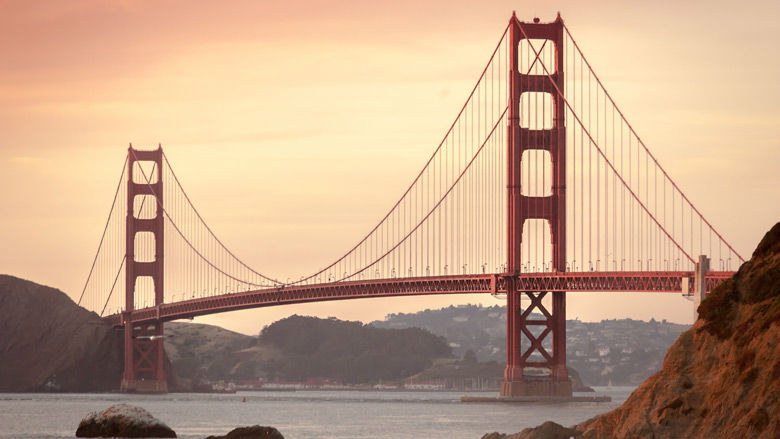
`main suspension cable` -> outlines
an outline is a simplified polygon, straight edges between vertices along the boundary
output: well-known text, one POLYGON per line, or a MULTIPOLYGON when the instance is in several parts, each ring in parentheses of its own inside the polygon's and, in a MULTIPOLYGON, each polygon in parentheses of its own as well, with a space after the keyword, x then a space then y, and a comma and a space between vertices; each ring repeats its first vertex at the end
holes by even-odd
POLYGON ((422 177, 447 140, 466 109, 468 105, 486 74, 509 30, 509 25, 507 25, 481 74, 460 110, 441 141, 424 166, 396 203, 391 208, 383 218, 356 244, 352 248, 339 258, 329 265, 310 275, 288 284, 293 285, 305 282, 317 277, 337 265, 368 240, 391 215, 396 209, 415 185, 422 177))
POLYGON ((283 285, 283 283, 256 271, 245 263, 226 247, 220 239, 216 235, 201 216, 198 210, 192 202, 180 182, 164 152, 162 155, 168 168, 176 183, 187 202, 193 210, 197 217, 209 233, 223 249, 241 265, 252 273, 264 279, 277 285, 283 285))
MULTIPOLYGON (((544 70, 546 75, 558 94, 572 113, 573 116, 586 134, 605 162, 621 181, 631 195, 648 215, 652 218, 655 223, 688 259, 692 263, 696 263, 693 259, 668 232, 651 213, 634 192, 627 184, 622 175, 619 174, 613 165, 596 142, 588 129, 584 125, 578 114, 575 113, 571 105, 558 86, 555 82, 546 66, 542 63, 541 65, 544 70)), ((537 53, 522 25, 518 24, 519 28, 528 42, 531 50, 537 53)))
POLYGON ((100 241, 87 278, 77 304, 80 305, 92 275, 104 241, 114 209, 115 208, 119 193, 124 177, 126 170, 128 161, 128 157, 126 157, 122 167, 122 170, 112 203, 100 241))
MULTIPOLYGON (((156 200, 157 204, 166 217, 167 217, 174 229, 189 247, 207 264, 225 276, 235 281, 246 285, 266 288, 269 286, 246 281, 242 279, 237 278, 232 275, 227 273, 217 266, 200 252, 182 232, 159 200, 159 196, 150 183, 149 187, 156 200)), ((139 168, 146 179, 146 174, 142 167, 139 168)), ((133 155, 137 159, 135 152, 131 150, 133 155)))
POLYGON ((745 260, 718 232, 707 220, 693 204, 660 164, 630 123, 615 102, 611 95, 601 81, 570 32, 567 26, 563 22, 563 27, 570 39, 573 45, 577 50, 581 58, 585 63, 600 87, 617 111, 620 117, 645 151, 661 171, 666 178, 693 210, 698 214, 700 218, 743 263, 745 260))

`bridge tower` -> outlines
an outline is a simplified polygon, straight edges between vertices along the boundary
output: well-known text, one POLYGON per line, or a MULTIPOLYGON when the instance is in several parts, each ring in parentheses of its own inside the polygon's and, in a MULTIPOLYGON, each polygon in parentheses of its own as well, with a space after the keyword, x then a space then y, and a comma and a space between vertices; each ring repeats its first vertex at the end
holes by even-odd
MULTIPOLYGON (((508 123, 508 167, 507 270, 505 274, 507 283, 507 363, 500 395, 507 397, 536 395, 571 396, 572 390, 566 365, 566 333, 565 292, 552 292, 552 311, 547 310, 541 300, 549 293, 545 291, 518 291, 516 280, 521 270, 521 248, 523 227, 527 219, 544 219, 550 227, 552 244, 552 271, 563 273, 566 269, 566 196, 565 192, 566 166, 565 110, 563 97, 564 87, 564 65, 563 22, 559 14, 553 23, 522 23, 513 15, 510 22, 509 98, 508 123), (549 153, 552 165, 552 190, 549 196, 523 196, 521 184, 521 163, 523 151, 540 150, 549 153), (548 75, 533 75, 519 70, 519 46, 522 39, 545 40, 555 45, 555 69, 548 75), (550 93, 553 104, 553 120, 551 129, 533 129, 520 127, 520 96, 529 92, 550 93), (525 376, 524 369, 528 367, 547 368, 550 373, 546 376, 525 376), (552 353, 547 352, 541 343, 548 335, 552 335, 552 353), (521 309, 521 295, 530 298, 530 304, 525 310, 521 309), (544 316, 544 320, 530 320, 531 314, 535 310, 544 316), (524 334, 531 344, 523 351, 521 341, 524 334), (530 356, 536 352, 543 361, 531 361, 530 356), (542 329, 534 332, 534 327, 542 329)), ((540 50, 540 44, 534 44, 535 50, 540 50)))
POLYGON ((126 271, 125 283, 126 301, 122 319, 124 326, 124 371, 121 387, 122 392, 134 392, 167 393, 167 381, 164 368, 163 331, 163 322, 159 319, 140 322, 131 321, 131 314, 135 307, 135 294, 139 278, 149 277, 153 286, 155 306, 163 304, 164 270, 164 225, 162 208, 163 198, 162 150, 160 146, 155 150, 136 150, 131 145, 128 150, 128 170, 125 257, 126 271), (154 261, 138 260, 135 252, 136 246, 142 238, 141 233, 149 233, 154 241, 154 261), (148 184, 142 172, 135 173, 137 164, 145 163, 153 164, 148 184), (155 211, 154 217, 147 217, 144 212, 155 211), (146 207, 142 209, 143 204, 151 204, 153 208, 146 207))

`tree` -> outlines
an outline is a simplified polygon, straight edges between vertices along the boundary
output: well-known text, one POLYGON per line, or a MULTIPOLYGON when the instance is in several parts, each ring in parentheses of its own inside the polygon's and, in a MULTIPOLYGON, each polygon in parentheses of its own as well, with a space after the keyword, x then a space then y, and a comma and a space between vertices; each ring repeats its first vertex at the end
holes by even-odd
POLYGON ((472 349, 468 349, 465 353, 462 360, 464 364, 469 365, 474 365, 478 363, 478 360, 475 353, 472 349))

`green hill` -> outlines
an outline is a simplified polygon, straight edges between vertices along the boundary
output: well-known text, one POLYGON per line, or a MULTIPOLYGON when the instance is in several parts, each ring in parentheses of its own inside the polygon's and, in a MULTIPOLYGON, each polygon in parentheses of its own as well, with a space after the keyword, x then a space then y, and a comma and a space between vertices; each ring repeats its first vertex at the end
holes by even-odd
POLYGON ((233 369, 240 363, 241 359, 237 352, 252 346, 256 343, 256 338, 211 325, 179 322, 170 322, 165 324, 165 351, 177 376, 187 379, 193 379, 197 377, 204 377, 212 381, 234 376, 233 369))
POLYGON ((247 336, 210 325, 176 322, 166 323, 166 351, 181 385, 186 387, 189 381, 246 380, 260 378, 283 381, 304 381, 311 378, 330 378, 349 384, 357 384, 399 380, 423 371, 433 365, 435 359, 452 357, 452 352, 445 339, 420 328, 394 329, 382 329, 360 323, 300 316, 296 315, 276 322, 263 329, 258 337, 247 336))
POLYGON ((378 328, 358 322, 347 322, 334 319, 320 319, 312 317, 293 316, 276 322, 262 330, 258 340, 259 346, 270 346, 278 350, 281 356, 261 363, 261 367, 269 377, 287 380, 301 380, 317 377, 333 378, 345 383, 367 383, 382 380, 398 380, 420 372, 431 366, 436 358, 453 356, 445 339, 420 328, 390 329, 378 328))

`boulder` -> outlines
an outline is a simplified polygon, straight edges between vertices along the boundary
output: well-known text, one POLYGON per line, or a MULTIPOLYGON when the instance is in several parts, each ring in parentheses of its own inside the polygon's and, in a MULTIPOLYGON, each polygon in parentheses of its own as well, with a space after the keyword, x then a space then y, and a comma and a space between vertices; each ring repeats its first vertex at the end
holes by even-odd
POLYGON ((210 436, 205 439, 284 439, 283 435, 274 427, 254 425, 255 426, 244 427, 240 427, 230 431, 227 435, 221 436, 210 436))
POLYGON ((577 439, 581 438, 582 433, 574 429, 564 427, 554 422, 548 421, 537 427, 533 428, 526 428, 516 435, 516 439, 577 439))
POLYGON ((147 411, 140 407, 123 404, 116 404, 101 412, 91 412, 81 421, 76 432, 76 437, 109 437, 132 438, 177 438, 176 433, 164 423, 154 417, 147 411))
POLYGON ((533 428, 527 428, 518 433, 508 435, 495 432, 484 435, 481 439, 580 439, 582 436, 582 432, 569 428, 564 427, 556 423, 548 421, 537 427, 533 428))

